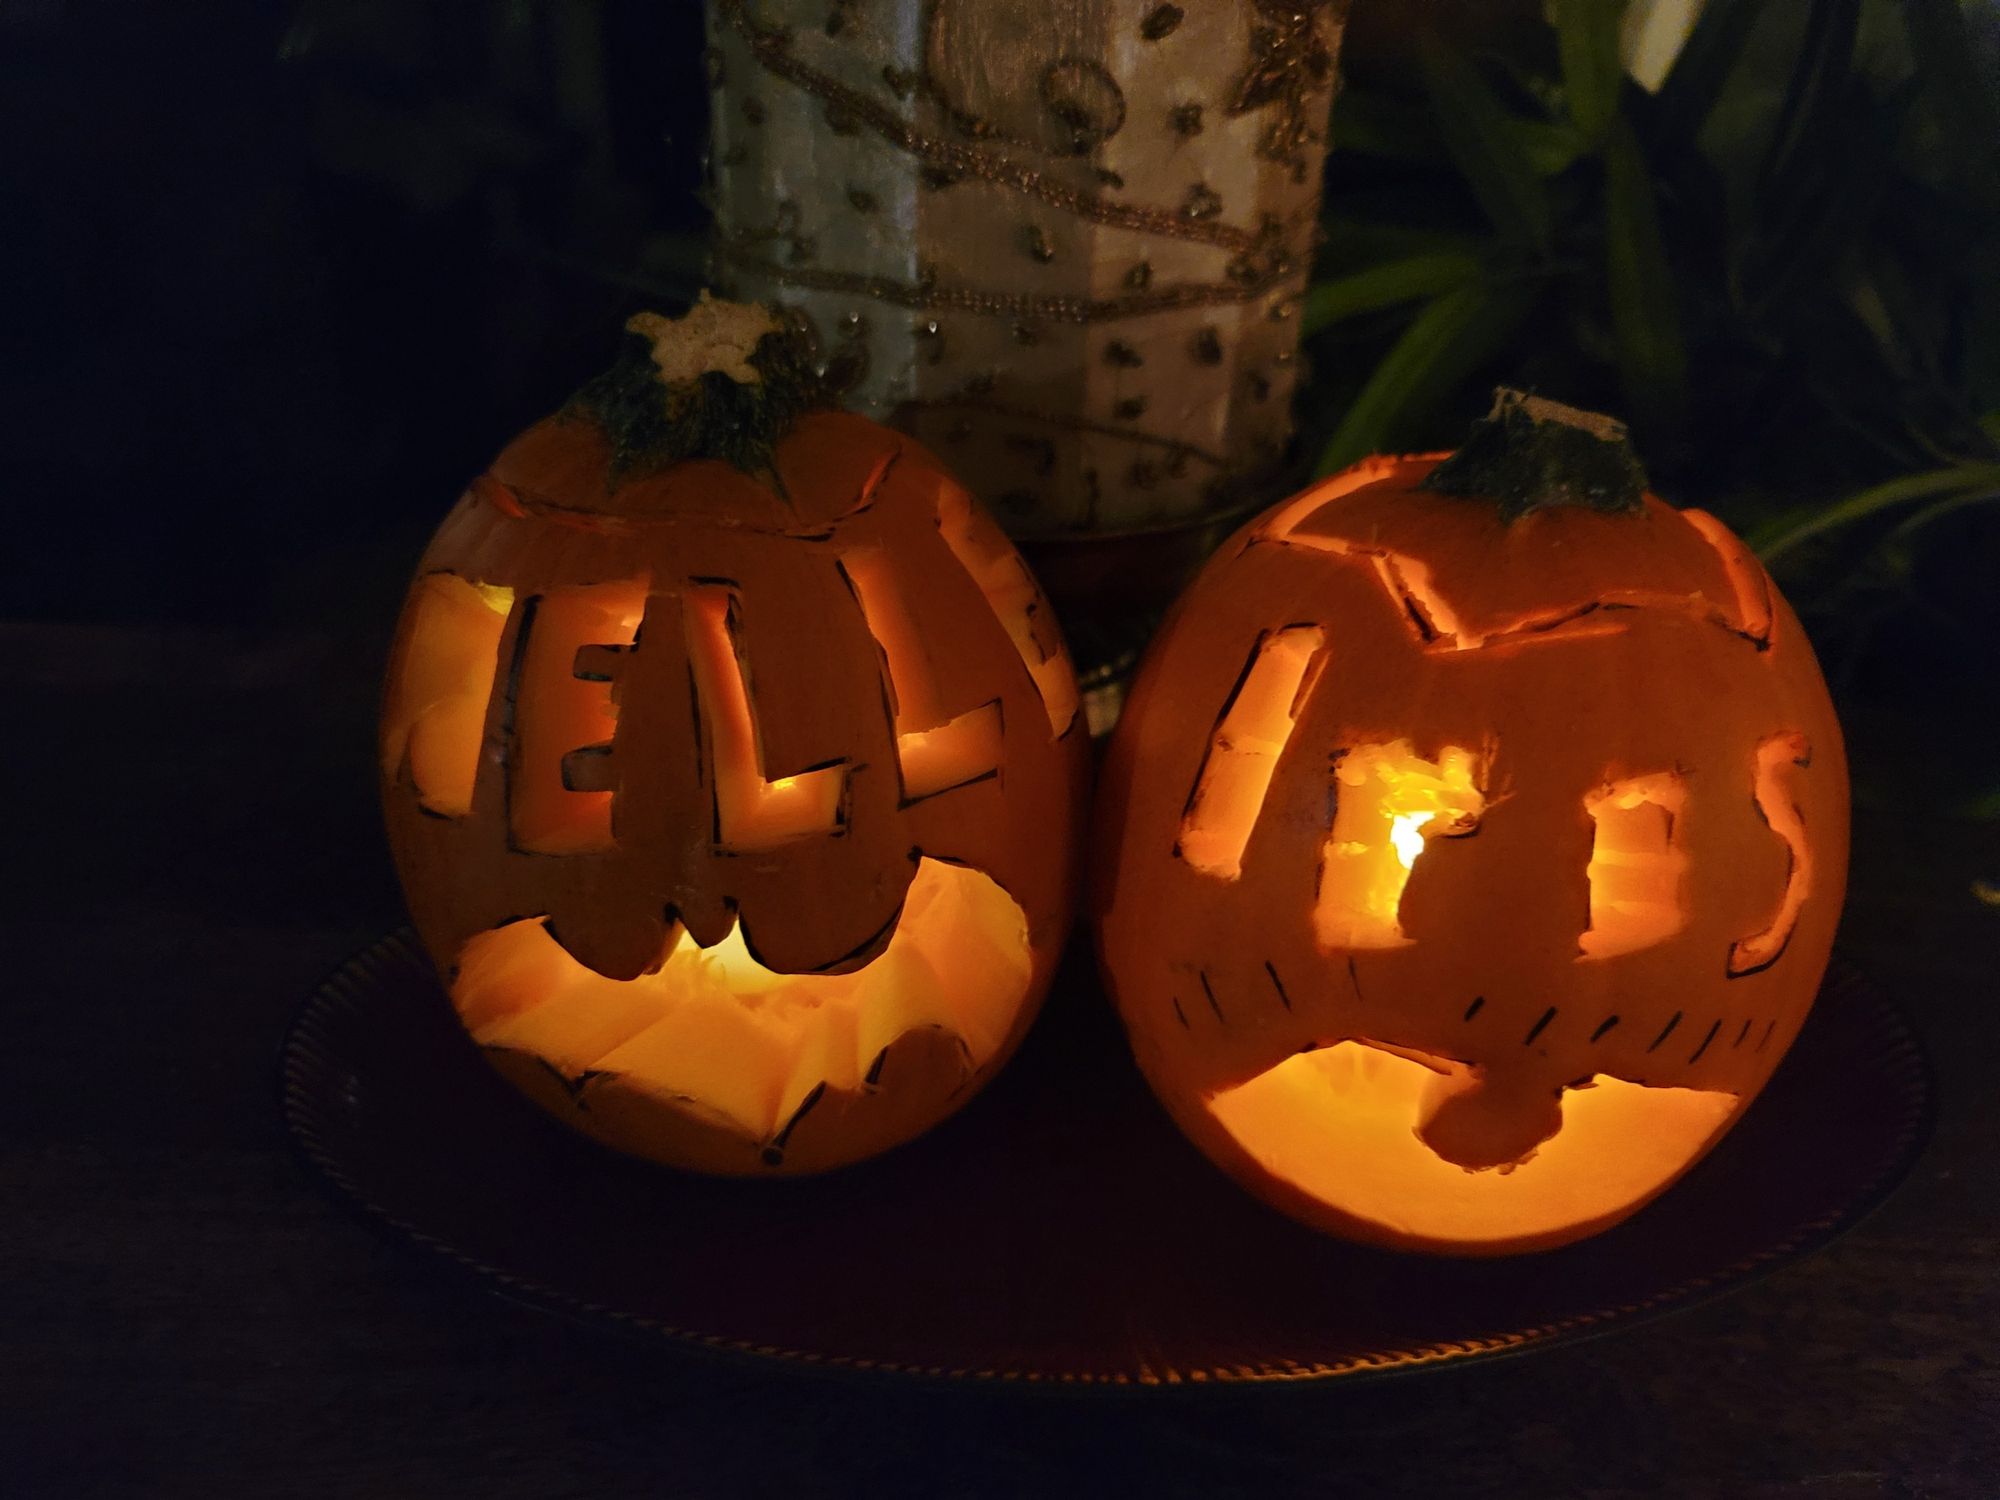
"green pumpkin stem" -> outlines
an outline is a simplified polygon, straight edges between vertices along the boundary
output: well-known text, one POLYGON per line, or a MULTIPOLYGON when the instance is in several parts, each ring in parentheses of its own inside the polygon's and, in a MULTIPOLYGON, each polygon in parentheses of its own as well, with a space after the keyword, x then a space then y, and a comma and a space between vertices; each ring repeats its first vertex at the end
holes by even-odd
POLYGON ((831 404, 831 394, 817 369, 810 335, 765 306, 714 300, 704 291, 697 303, 678 319, 650 312, 635 314, 625 325, 626 336, 614 365, 584 385, 564 408, 566 414, 595 422, 609 438, 613 483, 698 459, 717 459, 753 473, 768 469, 772 450, 802 413, 831 404))
POLYGON ((1496 502, 1501 516, 1508 523, 1539 510, 1576 506, 1610 514, 1640 514, 1648 487, 1646 475, 1621 421, 1504 387, 1496 390, 1494 405, 1488 416, 1474 424, 1463 446, 1440 463, 1420 485, 1424 490, 1496 502))

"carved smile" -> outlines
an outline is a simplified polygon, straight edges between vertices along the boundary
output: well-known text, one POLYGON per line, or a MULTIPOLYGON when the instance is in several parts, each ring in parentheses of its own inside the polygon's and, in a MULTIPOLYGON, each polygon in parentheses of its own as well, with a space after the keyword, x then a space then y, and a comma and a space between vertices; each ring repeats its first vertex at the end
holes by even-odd
POLYGON ((1209 1097, 1206 1107, 1231 1138, 1273 1177, 1306 1196, 1406 1238, 1466 1246, 1579 1231, 1628 1212, 1668 1186, 1725 1126, 1740 1103, 1737 1095, 1723 1091, 1644 1086, 1601 1074, 1550 1099, 1491 1099, 1492 1109, 1545 1110, 1554 1130, 1518 1160, 1473 1167, 1451 1159, 1490 1122, 1448 1118, 1479 1112, 1487 1089, 1483 1070, 1454 1061, 1355 1039, 1297 1054, 1254 1078, 1209 1097))
POLYGON ((463 950, 451 997, 471 1035, 483 1046, 537 1057, 565 1078, 613 1078, 663 1100, 695 1102, 749 1142, 770 1142, 826 1091, 858 1093, 875 1087, 880 1059, 902 1036, 927 1027, 951 1034, 963 1049, 966 1072, 980 1069, 1005 1044, 1031 982, 1032 959, 1025 913, 1004 889, 978 870, 923 857, 894 932, 879 957, 848 974, 782 974, 766 968, 752 955, 739 928, 705 950, 680 933, 655 971, 625 982, 606 978, 571 958, 537 918, 520 920, 473 938, 463 950))

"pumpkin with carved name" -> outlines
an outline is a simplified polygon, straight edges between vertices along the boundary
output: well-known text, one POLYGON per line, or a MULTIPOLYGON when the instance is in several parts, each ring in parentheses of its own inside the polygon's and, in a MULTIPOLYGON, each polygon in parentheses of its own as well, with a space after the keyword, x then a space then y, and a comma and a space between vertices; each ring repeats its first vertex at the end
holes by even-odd
POLYGON ((619 364, 509 446, 447 516, 418 568, 393 650, 380 737, 386 822, 414 922, 471 1037, 506 1076, 559 1118, 619 1149, 687 1168, 732 1174, 812 1171, 857 1160, 911 1138, 956 1108, 1001 1066, 1029 1024, 1050 979, 1072 906, 1087 739, 1065 650, 1031 576, 997 527, 927 452, 879 425, 823 406, 807 346, 766 309, 703 301, 682 320, 635 316, 619 364))
POLYGON ((1372 459, 1277 506, 1243 528, 1179 600, 1138 674, 1100 781, 1095 903, 1101 964, 1144 1073, 1186 1135, 1249 1188, 1311 1226, 1378 1245, 1468 1256, 1547 1248, 1610 1227, 1670 1187, 1748 1108, 1797 1032, 1821 981, 1841 904, 1847 847, 1846 773, 1840 731, 1808 641, 1758 562, 1717 520, 1651 497, 1616 423, 1506 392, 1457 455, 1372 459))

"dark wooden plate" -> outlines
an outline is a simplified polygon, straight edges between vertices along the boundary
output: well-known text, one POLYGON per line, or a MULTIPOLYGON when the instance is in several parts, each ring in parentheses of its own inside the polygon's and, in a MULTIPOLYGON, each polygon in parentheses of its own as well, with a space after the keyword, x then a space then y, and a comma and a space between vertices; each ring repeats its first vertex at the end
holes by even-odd
POLYGON ((550 1122, 493 1074, 461 1031, 413 940, 398 933, 354 957, 303 1005, 282 1050, 282 1108, 303 1159, 381 1228, 474 1271, 496 1290, 555 1312, 698 1345, 832 1366, 969 1379, 1117 1386, 1367 1377, 1540 1348, 1614 1329, 1718 1294, 1826 1243, 1882 1200, 1919 1155, 1930 1121, 1930 1073, 1905 1019, 1878 989, 1838 961, 1802 1034, 1755 1109, 1695 1173, 1624 1226, 1565 1250, 1509 1260, 1464 1262, 1385 1254, 1329 1240, 1295 1225, 1238 1190, 1179 1137, 1138 1078, 1086 962, 1073 961, 1016 1061, 954 1120, 884 1159, 819 1178, 747 1182, 698 1179, 616 1156, 550 1122))

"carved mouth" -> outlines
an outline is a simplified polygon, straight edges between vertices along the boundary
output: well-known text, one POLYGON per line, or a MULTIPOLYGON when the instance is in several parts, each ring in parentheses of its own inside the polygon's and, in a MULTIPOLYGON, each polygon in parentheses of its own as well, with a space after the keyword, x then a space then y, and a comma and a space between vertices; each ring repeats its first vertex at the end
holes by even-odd
POLYGON ((1494 1099, 1478 1067, 1412 1050, 1355 1039, 1297 1054, 1256 1077, 1209 1097, 1206 1108, 1232 1139, 1277 1181, 1336 1212, 1407 1239, 1433 1239, 1461 1250, 1565 1238, 1621 1216, 1667 1188, 1702 1153, 1735 1113, 1740 1099, 1728 1092, 1640 1085, 1601 1074, 1548 1098, 1494 1099))
POLYGON ((1031 983, 1033 964, 1025 912, 1003 888, 980 871, 924 857, 912 881, 900 919, 882 954, 856 971, 833 975, 776 973, 753 958, 739 930, 705 950, 681 932, 655 971, 628 981, 608 979, 571 958, 536 917, 517 921, 472 938, 462 952, 451 998, 475 1042, 537 1056, 568 1079, 605 1074, 666 1099, 699 1101, 754 1141, 770 1140, 820 1090, 860 1092, 873 1085, 876 1062, 901 1036, 929 1026, 956 1036, 974 1072, 1006 1044, 1031 983))

